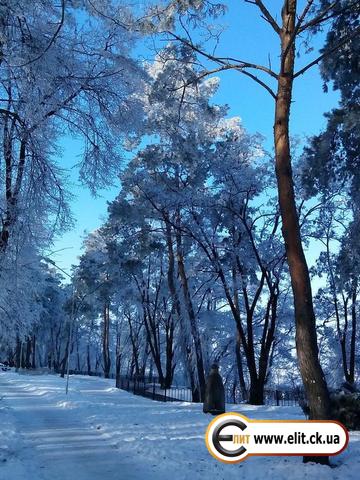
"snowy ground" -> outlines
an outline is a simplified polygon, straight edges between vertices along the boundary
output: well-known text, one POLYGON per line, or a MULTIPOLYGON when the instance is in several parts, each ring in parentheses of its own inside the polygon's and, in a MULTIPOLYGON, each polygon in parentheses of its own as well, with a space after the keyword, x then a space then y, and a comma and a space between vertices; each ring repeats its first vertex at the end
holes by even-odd
MULTIPOLYGON (((273 478, 277 480, 294 479, 356 479, 360 470, 360 432, 352 433, 349 447, 344 453, 332 459, 334 468, 311 464, 304 465, 299 457, 252 457, 237 465, 225 465, 212 458, 206 450, 204 436, 207 425, 212 418, 203 414, 199 405, 154 402, 114 388, 113 381, 90 377, 71 377, 68 398, 64 394, 65 381, 54 375, 21 375, 11 372, 0 373, 0 480, 148 480, 222 479, 233 480, 243 476, 251 480, 273 478)), ((251 418, 302 418, 301 410, 293 407, 267 407, 235 406, 230 409, 240 411, 251 418)))

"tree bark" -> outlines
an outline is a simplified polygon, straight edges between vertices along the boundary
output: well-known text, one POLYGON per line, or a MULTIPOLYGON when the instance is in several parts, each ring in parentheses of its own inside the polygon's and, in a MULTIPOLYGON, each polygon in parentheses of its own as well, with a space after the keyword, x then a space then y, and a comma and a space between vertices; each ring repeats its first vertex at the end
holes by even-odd
POLYGON ((90 349, 90 345, 88 342, 87 349, 87 368, 88 374, 90 377, 91 373, 91 362, 90 349))
POLYGON ((197 320, 195 314, 192 302, 188 281, 186 274, 183 253, 182 240, 180 231, 178 229, 176 233, 177 258, 178 269, 183 293, 184 301, 188 314, 190 325, 190 330, 194 344, 195 356, 196 365, 200 398, 200 401, 203 401, 205 397, 205 389, 206 383, 202 350, 201 340, 197 324, 197 320))
POLYGON ((244 375, 242 359, 241 348, 241 338, 239 333, 237 330, 236 338, 235 351, 237 367, 238 374, 242 399, 243 400, 247 400, 247 393, 245 380, 244 375))
MULTIPOLYGON (((195 389, 196 381, 195 383, 194 372, 191 365, 191 353, 189 345, 189 339, 186 331, 184 327, 184 320, 181 309, 181 304, 176 286, 175 275, 175 256, 173 244, 173 239, 172 228, 170 223, 168 214, 163 214, 165 225, 166 240, 168 255, 168 266, 167 277, 169 290, 171 295, 173 308, 172 308, 176 321, 181 329, 181 339, 184 362, 192 390, 193 401, 200 401, 198 397, 198 390, 195 389)), ((173 319, 172 327, 174 331, 175 326, 173 319)), ((173 377, 174 366, 172 366, 172 375, 173 377)))
MULTIPOLYGON (((296 206, 291 164, 291 159, 289 133, 289 120, 292 95, 295 52, 295 43, 293 39, 295 33, 296 11, 296 0, 289 0, 284 2, 282 13, 281 44, 283 69, 279 74, 275 113, 274 136, 276 164, 276 172, 280 210, 282 221, 282 229, 290 274, 294 300, 296 331, 296 345, 300 371, 310 408, 310 419, 316 419, 321 420, 330 418, 330 405, 328 389, 318 356, 316 325, 309 272, 303 249, 298 216, 296 206)), ((304 457, 304 461, 328 462, 328 457, 304 457)))
POLYGON ((25 362, 25 367, 26 369, 30 369, 31 367, 31 363, 32 345, 32 341, 30 336, 29 336, 26 341, 26 345, 25 362))
POLYGON ((329 396, 326 381, 318 357, 318 350, 315 315, 314 313, 310 278, 307 264, 303 249, 298 216, 296 206, 292 174, 289 133, 289 120, 292 95, 295 51, 295 46, 294 42, 289 46, 294 33, 296 17, 296 0, 285 1, 282 13, 282 25, 281 40, 282 54, 287 51, 287 55, 283 62, 284 67, 279 76, 275 114, 274 137, 275 143, 276 171, 280 209, 282 221, 282 228, 290 274, 294 300, 296 328, 296 345, 300 371, 309 403, 311 419, 328 419, 330 415, 330 407, 329 396))
POLYGON ((22 342, 21 342, 19 337, 17 335, 16 341, 15 360, 15 367, 17 372, 20 367, 21 367, 21 363, 22 347, 22 342))
POLYGON ((124 314, 128 321, 129 329, 129 334, 130 340, 132 347, 132 357, 130 366, 129 371, 128 373, 131 378, 135 375, 139 376, 140 372, 139 359, 139 347, 136 341, 138 336, 139 332, 134 333, 133 328, 132 321, 130 313, 127 315, 128 314, 124 314), (135 373, 134 371, 135 368, 135 373))
POLYGON ((61 372, 60 374, 61 378, 64 378, 65 376, 66 367, 69 355, 69 349, 71 348, 70 344, 71 330, 71 326, 69 323, 68 328, 68 332, 65 350, 63 358, 60 363, 60 368, 61 372))
POLYGON ((6 120, 4 132, 4 146, 5 168, 5 212, 2 218, 2 227, 0 231, 0 255, 5 253, 9 242, 10 232, 11 229, 16 222, 18 214, 17 210, 21 187, 22 185, 25 165, 26 153, 26 144, 25 140, 21 140, 19 150, 19 160, 16 168, 14 167, 13 158, 13 150, 12 139, 10 137, 14 127, 13 124, 10 128, 10 132, 8 132, 6 120))
POLYGON ((115 359, 116 367, 116 387, 120 389, 120 384, 121 360, 122 355, 121 350, 121 330, 118 321, 117 325, 116 346, 116 361, 115 359))
POLYGON ((164 385, 166 389, 170 388, 172 384, 175 367, 174 360, 174 350, 173 346, 174 340, 174 322, 171 313, 171 316, 166 327, 166 357, 165 374, 164 385))
POLYGON ((104 377, 109 379, 111 363, 110 357, 109 342, 110 320, 109 305, 105 302, 103 313, 103 351, 104 373, 104 377))
POLYGON ((34 334, 32 337, 32 355, 31 368, 34 369, 36 368, 36 337, 34 334))
POLYGON ((349 379, 350 383, 354 383, 355 379, 355 370, 356 348, 357 324, 357 314, 356 310, 357 294, 357 279, 355 279, 352 284, 352 303, 351 310, 352 324, 352 328, 350 344, 350 349, 349 372, 349 379))
POLYGON ((258 377, 253 377, 255 378, 251 378, 249 393, 249 404, 254 405, 263 405, 264 403, 264 382, 259 379, 258 377))

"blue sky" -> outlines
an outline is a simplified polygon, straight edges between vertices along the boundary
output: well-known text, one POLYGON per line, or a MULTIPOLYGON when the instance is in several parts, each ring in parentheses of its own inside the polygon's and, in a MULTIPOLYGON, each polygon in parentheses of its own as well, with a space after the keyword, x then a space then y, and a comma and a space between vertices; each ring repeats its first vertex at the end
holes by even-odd
MULTIPOLYGON (((113 200, 119 191, 119 180, 114 178, 111 186, 106 190, 99 191, 97 198, 92 197, 89 191, 79 183, 77 170, 74 166, 79 160, 82 148, 81 141, 67 137, 62 140, 62 153, 59 163, 64 167, 69 168, 71 185, 71 190, 75 196, 71 206, 75 222, 74 228, 58 238, 51 250, 62 250, 50 257, 62 268, 69 272, 72 264, 78 263, 77 257, 81 254, 81 246, 85 231, 89 232, 100 226, 106 216, 107 202, 113 200)), ((229 12, 219 21, 228 28, 222 34, 217 52, 221 56, 232 56, 239 59, 263 64, 267 66, 270 58, 273 70, 276 70, 278 58, 277 53, 279 48, 276 35, 268 24, 260 18, 255 6, 240 0, 225 1, 229 12)), ((274 101, 266 91, 249 79, 236 72, 228 71, 220 75, 221 81, 220 88, 214 100, 216 103, 229 104, 229 116, 240 116, 246 129, 251 133, 260 132, 265 138, 265 148, 272 150, 272 134, 274 111, 274 101)), ((328 111, 336 105, 339 96, 334 92, 324 93, 318 67, 314 67, 296 80, 291 115, 291 134, 304 138, 317 133, 325 126, 324 112, 328 111)), ((302 55, 297 61, 299 67, 316 58, 316 51, 323 45, 324 35, 319 35, 312 44, 315 51, 307 55, 302 55)), ((273 14, 280 11, 281 0, 267 0, 266 4, 271 7, 273 14)), ((149 59, 150 53, 142 46, 139 51, 149 59)), ((299 10, 305 1, 299 1, 299 10)))

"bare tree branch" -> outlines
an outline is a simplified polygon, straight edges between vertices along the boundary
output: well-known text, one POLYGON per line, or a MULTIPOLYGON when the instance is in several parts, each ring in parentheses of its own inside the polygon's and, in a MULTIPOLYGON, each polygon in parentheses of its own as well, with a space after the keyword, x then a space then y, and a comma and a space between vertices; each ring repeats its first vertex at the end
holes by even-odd
POLYGON ((293 78, 295 79, 297 77, 303 74, 309 69, 313 66, 317 64, 323 59, 337 50, 343 46, 358 35, 360 34, 360 27, 358 27, 358 28, 354 30, 352 34, 348 35, 333 47, 327 50, 322 54, 314 60, 294 74, 293 78))
POLYGON ((249 77, 264 88, 265 88, 276 101, 277 97, 274 91, 266 84, 256 76, 253 74, 245 70, 238 69, 241 73, 249 77))
POLYGON ((17 113, 6 109, 0 108, 0 114, 4 115, 5 116, 9 116, 15 119, 21 124, 23 125, 23 122, 20 117, 17 113))
POLYGON ((259 8, 263 15, 263 17, 272 27, 277 34, 280 35, 281 31, 280 27, 265 6, 262 0, 245 0, 245 2, 256 5, 259 8))
POLYGON ((236 65, 225 65, 218 68, 212 70, 208 70, 204 72, 197 76, 195 80, 190 80, 176 89, 174 90, 179 90, 192 84, 196 81, 198 81, 210 75, 224 71, 229 70, 234 70, 245 75, 249 77, 268 91, 272 97, 276 100, 276 95, 274 91, 268 85, 253 74, 249 72, 243 68, 236 65))
POLYGON ((347 10, 352 8, 357 5, 360 5, 359 0, 355 0, 355 1, 346 5, 343 9, 339 10, 333 10, 335 6, 340 4, 340 0, 335 0, 331 4, 315 17, 305 24, 299 29, 298 33, 301 33, 310 28, 318 25, 330 19, 343 13, 347 10))
POLYGON ((192 42, 185 39, 172 32, 168 31, 167 34, 168 34, 178 41, 191 48, 191 49, 207 59, 219 64, 229 67, 231 61, 236 62, 236 64, 232 64, 232 68, 247 68, 256 69, 264 72, 268 74, 273 78, 278 79, 278 75, 273 71, 271 69, 264 66, 240 60, 235 59, 230 57, 217 57, 203 50, 192 42))

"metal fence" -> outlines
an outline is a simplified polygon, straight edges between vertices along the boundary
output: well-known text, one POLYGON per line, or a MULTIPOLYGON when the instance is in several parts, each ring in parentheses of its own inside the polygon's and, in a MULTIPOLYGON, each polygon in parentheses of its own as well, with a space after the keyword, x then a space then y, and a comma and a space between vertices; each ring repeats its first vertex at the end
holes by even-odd
POLYGON ((291 390, 281 390, 277 389, 273 390, 265 390, 264 395, 264 402, 266 405, 287 406, 296 406, 300 404, 305 399, 305 395, 303 390, 298 388, 291 390))
MULTIPOLYGON (((300 404, 305 398, 304 392, 301 388, 297 387, 292 389, 278 388, 269 388, 264 390, 264 404, 271 406, 296 406, 300 404)), ((225 397, 226 403, 230 404, 234 404, 249 403, 249 393, 241 393, 239 388, 234 388, 229 386, 225 386, 225 397)))
POLYGON ((135 377, 131 378, 126 376, 121 376, 117 380, 117 384, 118 388, 131 392, 135 395, 138 395, 160 401, 169 402, 179 401, 186 402, 192 402, 192 392, 189 388, 185 387, 173 386, 169 388, 162 388, 157 377, 135 377))
MULTIPOLYGON (((135 376, 131 377, 124 375, 117 376, 113 373, 111 373, 108 378, 115 379, 117 388, 125 390, 134 394, 134 395, 138 395, 155 400, 167 402, 181 401, 186 402, 192 402, 192 390, 186 387, 172 386, 169 388, 162 388, 158 377, 154 376, 135 376)), ((73 369, 68 372, 72 375, 80 375, 104 377, 103 372, 92 372, 76 370, 73 369)))
MULTIPOLYGON (((124 375, 117 376, 113 373, 108 377, 116 380, 116 387, 137 395, 159 401, 168 402, 193 402, 192 392, 190 388, 175 385, 165 389, 161 387, 158 376, 134 376, 132 377, 124 375)), ((264 404, 271 406, 298 406, 305 398, 302 388, 295 388, 293 389, 264 389, 264 404)), ((248 403, 248 395, 242 395, 238 388, 234 389, 225 385, 225 399, 227 404, 235 404, 248 403)), ((104 377, 103 372, 93 372, 74 370, 70 370, 70 374, 75 375, 87 375, 100 377, 104 377)))
MULTIPOLYGON (((92 376, 104 378, 104 373, 102 372, 90 371, 85 371, 74 369, 70 369, 69 372, 70 375, 77 375, 92 376)), ((108 377, 108 378, 112 379, 116 379, 116 374, 114 373, 110 373, 108 377)))

